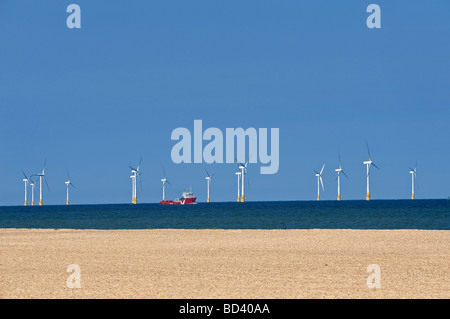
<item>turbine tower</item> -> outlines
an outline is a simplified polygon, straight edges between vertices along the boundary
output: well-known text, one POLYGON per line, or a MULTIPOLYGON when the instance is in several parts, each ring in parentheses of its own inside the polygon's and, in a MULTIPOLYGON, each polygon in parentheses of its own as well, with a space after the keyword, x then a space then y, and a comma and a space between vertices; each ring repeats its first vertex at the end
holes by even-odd
POLYGON ((132 175, 130 177, 132 181, 132 204, 137 204, 137 179, 139 179, 140 185, 142 190, 142 185, 140 177, 141 174, 142 176, 142 173, 140 173, 140 168, 142 160, 142 156, 140 160, 140 161, 137 167, 138 168, 133 168, 129 163, 129 167, 131 170, 132 175))
POLYGON ((416 172, 417 164, 416 162, 416 167, 414 169, 410 168, 410 172, 409 173, 411 174, 412 178, 412 192, 411 199, 414 200, 415 198, 415 184, 416 172))
POLYGON ((34 195, 35 187, 35 183, 31 178, 30 176, 30 185, 32 190, 31 195, 31 205, 34 206, 34 195))
POLYGON ((324 188, 322 178, 322 173, 324 169, 325 165, 324 163, 320 172, 320 173, 314 170, 314 171, 316 174, 315 175, 317 178, 317 188, 318 186, 317 200, 320 201, 320 184, 322 187, 323 192, 324 190, 324 188))
POLYGON ((161 179, 162 185, 163 197, 163 201, 165 201, 165 183, 168 183, 169 185, 171 184, 166 178, 165 170, 163 168, 163 176, 165 176, 161 179))
POLYGON ((28 206, 26 205, 28 204, 27 197, 28 199, 27 194, 28 183, 30 183, 30 180, 23 171, 22 169, 22 172, 24 176, 23 183, 24 181, 25 187, 25 195, 24 206, 28 206))
POLYGON ((40 196, 39 206, 42 206, 43 204, 43 188, 42 181, 44 180, 46 184, 48 191, 49 189, 48 184, 45 176, 46 160, 44 162, 44 166, 42 172, 38 174, 36 174, 39 178, 40 196))
POLYGON ((245 175, 247 175, 247 180, 248 178, 248 173, 247 168, 249 161, 248 161, 244 164, 238 162, 238 167, 241 171, 241 188, 242 186, 241 193, 240 202, 245 202, 244 183, 245 185, 245 175))
POLYGON ((240 184, 241 174, 243 173, 239 172, 234 173, 237 175, 237 194, 238 192, 237 202, 240 202, 240 184))
POLYGON ((70 181, 69 171, 67 171, 67 181, 65 182, 66 186, 66 195, 67 193, 66 200, 66 205, 69 205, 69 186, 71 186, 75 188, 74 184, 70 181))
POLYGON ((366 200, 369 201, 370 199, 370 180, 369 182, 370 169, 371 165, 372 165, 378 169, 379 169, 379 167, 375 165, 375 164, 371 159, 370 151, 369 148, 367 140, 366 143, 368 154, 368 161, 364 161, 363 164, 366 165, 367 169, 367 176, 366 174, 367 182, 367 189, 366 200))
POLYGON ((339 201, 341 200, 341 196, 340 181, 340 174, 343 173, 347 178, 348 180, 348 176, 346 174, 343 170, 341 164, 341 160, 340 155, 338 152, 339 160, 339 168, 334 170, 337 172, 338 192, 337 200, 339 201))
POLYGON ((216 174, 214 173, 211 175, 209 175, 208 171, 205 169, 207 176, 205 179, 207 180, 207 201, 209 204, 210 200, 210 185, 212 177, 216 174))
POLYGON ((136 170, 132 170, 131 173, 133 174, 129 177, 131 178, 132 190, 132 204, 137 204, 136 187, 136 170))

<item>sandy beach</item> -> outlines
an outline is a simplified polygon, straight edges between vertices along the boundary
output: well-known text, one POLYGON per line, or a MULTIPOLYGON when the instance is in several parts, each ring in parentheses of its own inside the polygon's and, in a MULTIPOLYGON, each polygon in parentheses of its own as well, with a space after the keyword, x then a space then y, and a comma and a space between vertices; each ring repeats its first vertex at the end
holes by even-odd
POLYGON ((218 229, 192 230, 99 230, 31 229, 0 229, 0 298, 264 298, 450 298, 449 264, 450 260, 450 231, 422 230, 222 230, 218 229), (367 278, 372 274, 366 271, 368 266, 374 264, 379 265, 381 288, 368 288, 367 278), (66 270, 72 264, 79 265, 80 288, 68 288, 66 279, 72 274, 66 270))

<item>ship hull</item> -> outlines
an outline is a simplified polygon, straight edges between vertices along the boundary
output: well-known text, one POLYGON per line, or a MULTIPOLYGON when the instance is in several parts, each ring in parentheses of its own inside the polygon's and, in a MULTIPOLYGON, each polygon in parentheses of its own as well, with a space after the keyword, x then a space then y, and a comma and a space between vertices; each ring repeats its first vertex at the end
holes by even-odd
POLYGON ((186 199, 178 200, 164 200, 160 202, 160 204, 165 205, 181 205, 194 204, 196 200, 196 198, 184 198, 186 199))

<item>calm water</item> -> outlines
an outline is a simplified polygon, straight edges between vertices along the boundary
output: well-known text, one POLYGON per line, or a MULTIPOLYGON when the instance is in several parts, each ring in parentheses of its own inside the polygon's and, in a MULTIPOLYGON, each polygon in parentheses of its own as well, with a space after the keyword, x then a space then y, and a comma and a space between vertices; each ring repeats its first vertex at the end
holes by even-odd
POLYGON ((370 202, 362 201, 320 201, 265 202, 229 203, 200 203, 195 205, 177 206, 165 206, 157 204, 144 204, 49 206, 30 206, 0 207, 0 228, 64 228, 87 229, 136 229, 159 228, 214 228, 231 229, 235 228, 248 229, 306 229, 317 228, 340 229, 433 229, 450 230, 450 200, 375 200, 370 202))

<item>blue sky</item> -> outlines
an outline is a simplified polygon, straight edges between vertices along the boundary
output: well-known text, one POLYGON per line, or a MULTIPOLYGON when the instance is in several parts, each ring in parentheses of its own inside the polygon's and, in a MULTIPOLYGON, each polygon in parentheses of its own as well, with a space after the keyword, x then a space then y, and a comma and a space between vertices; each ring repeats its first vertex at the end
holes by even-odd
POLYGON ((342 180, 342 199, 365 199, 366 138, 369 143, 373 159, 381 169, 371 171, 372 199, 408 199, 411 191, 409 168, 418 162, 416 198, 445 198, 450 195, 449 141, 450 129, 450 3, 446 1, 230 1, 34 1, 0 0, 0 205, 21 205, 23 201, 22 168, 27 174, 39 172, 46 158, 49 192, 44 190, 45 204, 65 204, 66 168, 77 188, 71 191, 71 202, 75 204, 104 203, 126 203, 131 201, 131 183, 128 164, 136 164, 142 155, 142 190, 138 188, 139 202, 158 202, 161 198, 161 180, 163 167, 172 185, 166 188, 166 198, 177 198, 185 187, 191 186, 201 202, 206 200, 205 168, 216 173, 211 190, 211 200, 233 202, 236 198, 236 166, 232 164, 174 164, 171 159, 171 131, 180 126, 193 130, 194 119, 202 119, 204 128, 276 128, 280 128, 280 168, 276 175, 259 175, 259 163, 249 166, 248 200, 314 200, 317 192, 315 173, 325 162, 323 199, 335 200, 337 190, 335 172, 339 150, 349 180, 342 180), (66 28, 67 6, 73 2, 81 7, 81 29, 66 28), (381 29, 368 29, 366 8, 371 2, 381 6, 381 29))

